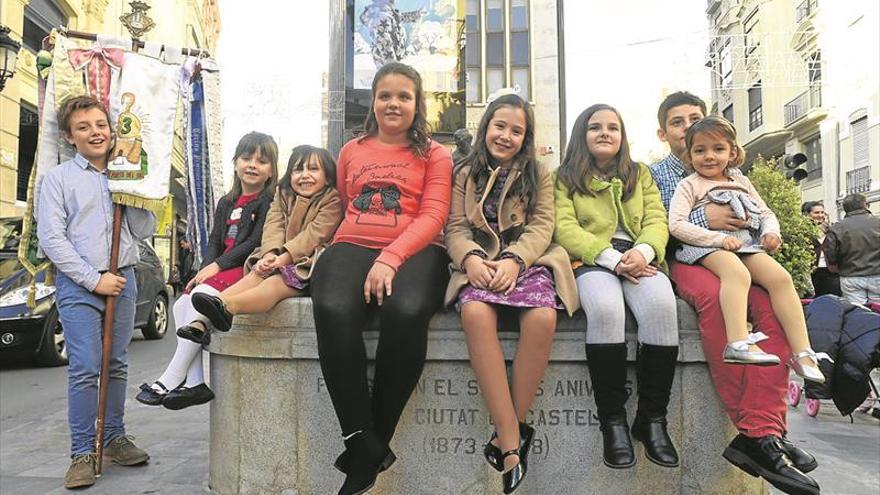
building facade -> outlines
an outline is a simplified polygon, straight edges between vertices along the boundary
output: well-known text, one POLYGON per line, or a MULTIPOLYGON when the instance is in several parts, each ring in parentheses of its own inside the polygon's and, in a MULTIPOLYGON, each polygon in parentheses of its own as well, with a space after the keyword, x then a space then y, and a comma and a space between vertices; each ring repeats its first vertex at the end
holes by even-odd
MULTIPOLYGON (((0 24, 10 27, 12 37, 21 40, 22 44, 15 76, 6 82, 6 86, 0 95, 0 216, 20 215, 24 213, 28 181, 36 149, 37 131, 37 88, 36 55, 41 48, 41 41, 53 28, 66 27, 72 30, 121 36, 129 35, 118 18, 131 10, 127 2, 104 0, 4 0, 0 13, 0 24)), ((176 0, 172 1, 153 2, 148 14, 156 23, 156 27, 144 35, 144 40, 182 47, 202 49, 214 54, 220 30, 220 20, 217 0, 176 0)), ((177 177, 183 176, 182 157, 178 151, 175 166, 177 177)), ((178 181, 179 195, 183 192, 178 181)))
POLYGON ((565 145, 564 100, 564 71, 561 36, 562 2, 555 0, 467 0, 465 17, 466 35, 465 61, 466 75, 466 127, 474 134, 485 109, 486 98, 502 88, 519 88, 518 94, 532 103, 535 116, 536 132, 535 141, 540 161, 551 168, 558 168, 565 145))
POLYGON ((712 68, 712 111, 733 122, 749 156, 775 157, 803 153, 807 160, 803 165, 808 175, 799 184, 805 200, 822 200, 833 221, 840 217, 839 202, 847 193, 857 192, 866 195, 873 211, 880 212, 880 3, 870 0, 831 3, 827 0, 708 0, 707 13, 713 38, 708 50, 707 65, 712 68))
MULTIPOLYGON (((418 12, 420 7, 429 13, 424 23, 410 32, 423 35, 432 21, 431 13, 454 10, 458 55, 454 80, 458 80, 458 91, 438 97, 436 93, 428 97, 429 123, 439 103, 452 102, 449 107, 443 106, 434 131, 435 138, 451 147, 453 130, 464 127, 474 134, 485 109, 487 98, 501 88, 518 88, 518 94, 533 104, 536 121, 536 145, 540 161, 554 168, 560 163, 560 151, 564 148, 564 70, 561 32, 562 0, 426 0, 396 3, 403 18, 410 12, 418 12)), ((358 88, 352 80, 357 78, 357 61, 361 39, 355 26, 364 13, 363 2, 352 0, 330 0, 330 58, 325 104, 327 147, 334 153, 358 130, 369 107, 370 99, 369 89, 358 88)), ((417 53, 424 45, 418 45, 419 39, 411 49, 417 53)), ((436 76, 423 74, 425 81, 436 76)))

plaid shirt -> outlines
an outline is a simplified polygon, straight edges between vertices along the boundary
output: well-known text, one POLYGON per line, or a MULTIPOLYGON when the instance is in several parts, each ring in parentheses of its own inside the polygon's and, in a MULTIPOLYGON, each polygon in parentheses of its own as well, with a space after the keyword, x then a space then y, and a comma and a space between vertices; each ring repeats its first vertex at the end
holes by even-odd
MULTIPOLYGON (((660 190, 662 202, 668 213, 671 200, 678 184, 681 180, 689 174, 678 157, 671 153, 666 157, 650 166, 651 173, 660 190)), ((700 207, 691 212, 688 220, 695 225, 709 229, 708 219, 705 214, 705 207, 700 207)))

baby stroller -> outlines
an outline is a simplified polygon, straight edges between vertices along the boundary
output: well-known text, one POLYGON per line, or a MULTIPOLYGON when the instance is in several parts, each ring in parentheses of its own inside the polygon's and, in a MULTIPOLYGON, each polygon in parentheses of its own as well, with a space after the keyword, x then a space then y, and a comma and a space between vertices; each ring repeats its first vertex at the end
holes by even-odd
MULTIPOLYGON (((818 414, 820 406, 819 399, 831 399, 842 415, 849 415, 864 402, 871 392, 877 397, 878 391, 870 376, 872 370, 880 366, 880 312, 877 307, 870 309, 864 306, 852 304, 837 296, 825 295, 811 301, 806 301, 806 320, 812 346, 816 352, 826 352, 833 362, 821 359, 819 366, 826 378, 825 384, 808 382, 803 390, 805 396, 808 416, 814 417, 818 414)), ((802 387, 793 381, 789 386, 788 403, 796 407, 800 401, 802 387)), ((876 403, 872 414, 880 416, 876 403)))

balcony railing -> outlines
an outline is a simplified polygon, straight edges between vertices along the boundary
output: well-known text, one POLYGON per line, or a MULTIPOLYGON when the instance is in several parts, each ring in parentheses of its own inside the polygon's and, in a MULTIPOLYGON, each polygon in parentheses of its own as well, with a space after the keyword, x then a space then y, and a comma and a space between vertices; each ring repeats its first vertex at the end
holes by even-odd
POLYGON ((847 172, 846 177, 846 194, 859 193, 863 193, 869 191, 871 182, 869 166, 864 166, 847 172))
POLYGON ((804 116, 810 110, 821 106, 821 86, 815 85, 808 90, 802 93, 784 105, 784 125, 787 126, 804 116))
POLYGON ((818 5, 818 0, 803 0, 796 9, 796 23, 799 24, 813 12, 817 9, 818 5))

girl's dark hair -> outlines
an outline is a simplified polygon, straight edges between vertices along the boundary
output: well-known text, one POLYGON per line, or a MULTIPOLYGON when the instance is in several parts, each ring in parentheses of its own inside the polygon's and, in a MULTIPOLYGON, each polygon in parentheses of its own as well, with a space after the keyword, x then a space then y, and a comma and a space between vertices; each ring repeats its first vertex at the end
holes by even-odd
MULTIPOLYGON (((278 175, 277 167, 278 155, 278 148, 274 139, 268 135, 254 131, 252 131, 241 138, 235 150, 233 158, 233 165, 238 158, 245 156, 249 156, 259 151, 261 157, 266 158, 270 165, 270 176, 264 184, 263 192, 269 191, 274 193, 274 188, 277 183, 278 175)), ((233 188, 225 197, 234 203, 242 195, 242 188, 241 181, 237 173, 233 173, 233 188)))
POLYGON ((694 139, 697 134, 707 134, 721 138, 727 141, 731 147, 736 153, 736 157, 728 163, 727 168, 733 168, 738 167, 744 163, 746 156, 746 151, 737 141, 737 135, 735 127, 724 117, 716 115, 710 115, 693 124, 687 131, 685 135, 686 152, 683 157, 683 162, 686 167, 692 170, 691 151, 694 139))
POLYGON ((280 180, 279 185, 279 189, 284 195, 292 196, 294 192, 290 183, 290 179, 293 171, 305 169, 311 157, 314 156, 318 161, 324 173, 327 186, 332 188, 336 188, 336 162, 328 150, 321 148, 308 145, 300 145, 293 148, 288 163, 287 169, 284 175, 280 180))
POLYGON ((624 123, 618 111, 612 106, 605 104, 596 104, 585 109, 576 119, 563 161, 558 170, 557 180, 561 182, 568 190, 570 196, 576 192, 584 195, 595 196, 589 184, 592 178, 603 175, 586 143, 586 137, 589 121, 594 114, 600 111, 606 110, 614 112, 620 123, 621 138, 619 151, 612 160, 611 167, 616 167, 616 175, 620 178, 624 185, 622 201, 628 200, 636 188, 638 181, 639 169, 638 164, 631 159, 624 123))
POLYGON ((407 134, 411 149, 415 155, 421 158, 426 158, 429 150, 431 137, 429 128, 426 118, 426 107, 421 76, 415 69, 408 65, 397 62, 391 62, 386 64, 377 71, 372 82, 372 96, 369 110, 364 125, 365 133, 358 139, 358 143, 378 134, 378 124, 374 112, 374 104, 378 82, 387 75, 396 74, 406 77, 414 83, 415 89, 415 101, 416 105, 413 122, 407 134))
POLYGON ((466 165, 470 167, 468 176, 476 185, 476 193, 478 198, 482 196, 485 191, 491 169, 498 165, 490 153, 486 144, 486 137, 490 122, 497 110, 502 107, 508 107, 521 109, 525 116, 525 130, 521 149, 513 158, 512 167, 518 167, 521 171, 518 183, 512 186, 511 191, 526 199, 526 214, 532 214, 536 206, 540 164, 537 162, 535 150, 535 122, 533 110, 530 104, 515 94, 509 94, 497 98, 488 105, 482 117, 478 127, 474 144, 470 152, 456 164, 456 172, 466 165))

